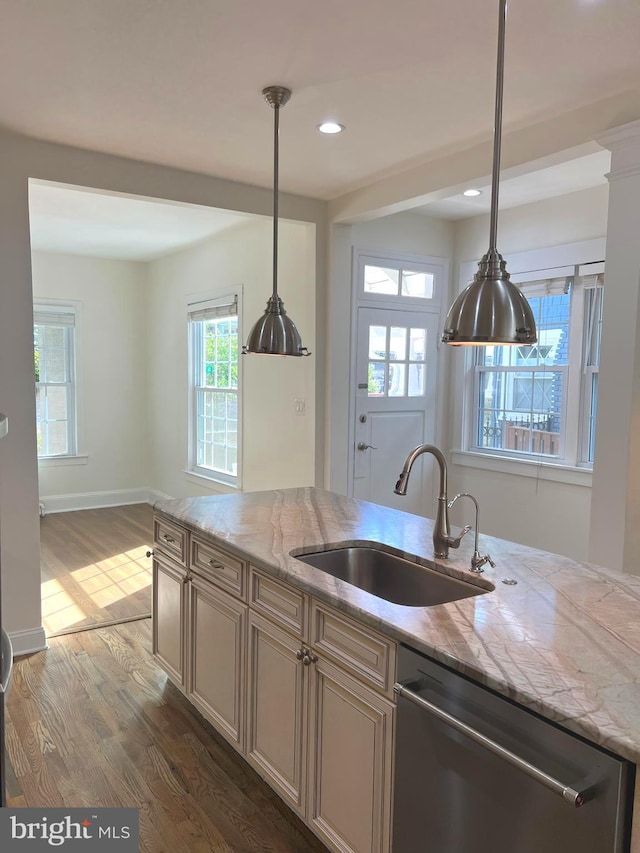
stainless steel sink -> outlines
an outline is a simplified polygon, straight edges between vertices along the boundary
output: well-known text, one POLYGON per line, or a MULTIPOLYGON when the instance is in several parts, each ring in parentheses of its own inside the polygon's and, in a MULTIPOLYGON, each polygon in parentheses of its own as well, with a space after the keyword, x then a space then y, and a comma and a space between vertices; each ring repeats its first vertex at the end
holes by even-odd
POLYGON ((483 585, 463 581, 376 547, 372 544, 367 546, 339 547, 334 549, 304 554, 290 554, 297 559, 383 599, 396 604, 420 607, 429 606, 450 602, 486 593, 493 589, 493 585, 484 580, 483 585))

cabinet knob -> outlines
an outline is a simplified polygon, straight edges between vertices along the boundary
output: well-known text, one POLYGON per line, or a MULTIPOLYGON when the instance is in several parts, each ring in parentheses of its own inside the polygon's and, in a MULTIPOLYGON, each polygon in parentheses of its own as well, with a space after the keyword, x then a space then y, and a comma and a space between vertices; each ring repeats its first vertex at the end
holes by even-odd
POLYGON ((296 658, 299 660, 303 660, 304 657, 307 651, 301 648, 296 651, 296 658))
POLYGON ((314 663, 318 660, 317 656, 309 650, 305 648, 305 652, 302 661, 304 666, 308 666, 314 663))
POLYGON ((146 553, 146 557, 148 558, 153 556, 154 555, 154 551, 152 550, 147 550, 146 553))

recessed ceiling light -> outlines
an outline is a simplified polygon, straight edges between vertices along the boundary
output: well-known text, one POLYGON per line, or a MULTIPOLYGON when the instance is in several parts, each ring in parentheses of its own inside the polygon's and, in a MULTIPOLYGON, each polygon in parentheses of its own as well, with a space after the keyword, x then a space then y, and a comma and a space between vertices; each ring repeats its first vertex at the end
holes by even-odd
POLYGON ((328 134, 337 134, 342 132, 346 129, 344 126, 338 123, 330 121, 321 123, 316 127, 321 133, 328 134))
POLYGON ((476 197, 482 194, 482 191, 475 189, 466 189, 462 194, 466 197, 476 197))

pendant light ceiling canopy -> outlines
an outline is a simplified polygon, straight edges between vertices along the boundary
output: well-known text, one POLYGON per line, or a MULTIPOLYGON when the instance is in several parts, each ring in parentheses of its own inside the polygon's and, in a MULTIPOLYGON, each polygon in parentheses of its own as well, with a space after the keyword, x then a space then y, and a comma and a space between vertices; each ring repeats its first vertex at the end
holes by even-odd
POLYGON ((249 334, 247 343, 243 348, 243 354, 250 353, 299 357, 311 355, 302 344, 301 337, 293 321, 288 317, 282 300, 279 296, 277 290, 278 260, 278 207, 279 155, 279 111, 291 98, 291 90, 281 86, 269 86, 261 93, 274 110, 274 179, 273 202, 273 292, 269 299, 264 313, 255 324, 249 334))
POLYGON ((494 134, 490 231, 489 250, 482 258, 473 281, 456 299, 448 312, 442 338, 443 342, 452 345, 527 345, 535 343, 537 339, 535 323, 531 307, 519 288, 510 280, 505 261, 497 250, 497 218, 501 144, 505 30, 506 18, 506 0, 500 0, 494 134))

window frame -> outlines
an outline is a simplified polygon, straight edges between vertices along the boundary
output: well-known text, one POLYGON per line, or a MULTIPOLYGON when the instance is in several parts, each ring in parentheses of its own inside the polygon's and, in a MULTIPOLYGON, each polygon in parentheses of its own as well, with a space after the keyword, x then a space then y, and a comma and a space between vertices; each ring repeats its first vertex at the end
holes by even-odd
POLYGON ((187 305, 188 419, 188 440, 186 473, 199 479, 234 489, 241 489, 242 477, 242 361, 240 357, 242 336, 241 290, 235 290, 215 295, 209 294, 189 298, 187 305), (235 475, 198 464, 198 395, 201 390, 213 393, 235 394, 237 416, 236 449, 237 458, 236 463, 237 470, 235 475), (230 317, 237 317, 237 388, 215 388, 197 383, 196 347, 202 345, 202 323, 211 318, 198 317, 199 313, 220 311, 219 318, 230 317), (235 309, 227 312, 228 308, 235 309))
MULTIPOLYGON (((556 269, 526 272, 511 276, 515 283, 532 287, 531 297, 542 295, 542 289, 535 290, 534 283, 559 277, 559 272, 565 275, 571 290, 567 365, 552 365, 549 372, 563 374, 562 409, 560 436, 560 453, 556 456, 525 451, 483 447, 478 444, 480 375, 491 370, 478 365, 479 355, 470 347, 466 354, 465 410, 463 454, 502 460, 506 463, 533 465, 539 470, 542 466, 591 473, 593 464, 585 453, 588 439, 585 431, 588 420, 589 401, 586 395, 585 356, 585 320, 586 314, 585 291, 593 285, 588 281, 594 277, 591 273, 604 268, 603 262, 556 269)), ((505 372, 518 372, 518 367, 507 367, 505 372)), ((494 372, 506 369, 496 366, 494 372)), ((534 368, 524 368, 531 373, 534 368)))
MULTIPOLYGON (((78 452, 79 442, 79 384, 77 356, 78 348, 79 305, 71 301, 48 300, 35 298, 33 304, 33 322, 35 338, 35 326, 54 326, 64 328, 65 367, 68 378, 64 383, 35 381, 35 389, 51 387, 66 387, 66 422, 67 452, 62 454, 41 454, 37 448, 38 463, 42 465, 62 465, 85 460, 78 452)), ((36 407, 36 430, 39 423, 37 405, 36 407)), ((35 340, 34 341, 34 363, 35 361, 35 340)))

